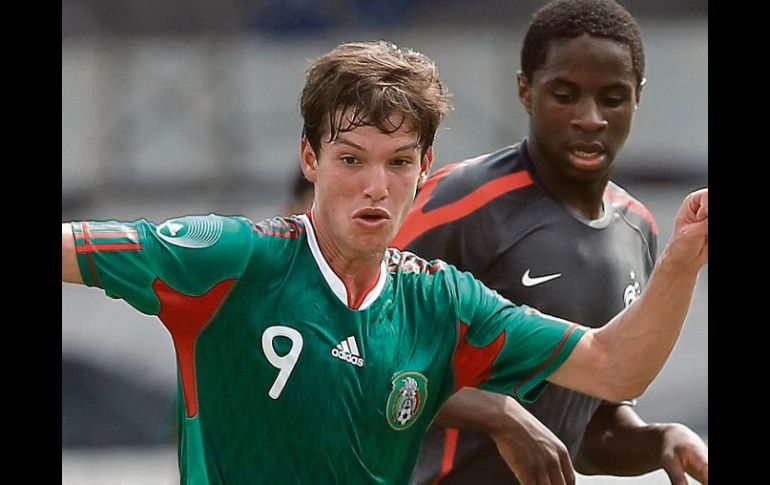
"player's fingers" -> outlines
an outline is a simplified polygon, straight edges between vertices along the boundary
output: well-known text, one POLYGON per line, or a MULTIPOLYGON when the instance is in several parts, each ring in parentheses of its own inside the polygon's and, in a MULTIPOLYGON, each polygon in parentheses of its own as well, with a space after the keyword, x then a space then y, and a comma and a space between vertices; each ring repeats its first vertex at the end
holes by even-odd
POLYGON ((547 467, 541 467, 537 473, 537 478, 536 483, 539 485, 561 485, 565 482, 562 481, 552 481, 552 475, 547 467))
POLYGON ((564 483, 567 485, 574 485, 576 480, 574 469, 571 460, 570 456, 566 448, 559 451, 561 467, 561 473, 564 479, 564 483))
POLYGON ((702 484, 707 485, 708 483, 708 460, 707 455, 701 455, 690 458, 687 468, 687 472, 695 479, 702 484))
POLYGON ((664 469, 667 474, 668 475, 672 485, 689 485, 685 476, 684 470, 680 462, 676 459, 672 459, 670 460, 664 460, 664 469))
POLYGON ((701 469, 701 475, 702 479, 700 479, 701 483, 704 485, 708 485, 708 464, 706 463, 701 469))
POLYGON ((701 204, 697 211, 696 216, 696 220, 700 221, 701 220, 706 219, 708 216, 708 199, 709 198, 705 197, 705 202, 701 200, 701 204))
POLYGON ((708 217, 708 189, 702 189, 692 193, 687 197, 686 202, 690 213, 694 215, 696 221, 702 220, 708 217))

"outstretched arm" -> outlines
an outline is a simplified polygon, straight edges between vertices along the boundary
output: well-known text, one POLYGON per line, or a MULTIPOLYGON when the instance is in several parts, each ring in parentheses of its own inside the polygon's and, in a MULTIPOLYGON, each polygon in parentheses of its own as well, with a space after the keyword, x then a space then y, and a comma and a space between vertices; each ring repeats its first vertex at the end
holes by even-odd
POLYGON ((708 450, 701 438, 686 426, 676 423, 658 423, 646 424, 629 405, 602 406, 598 409, 587 427, 576 462, 578 471, 584 474, 608 474, 618 476, 637 476, 661 468, 666 471, 673 485, 686 485, 685 472, 700 482, 707 485, 708 481, 708 450))
POLYGON ((633 304, 617 315, 604 327, 587 331, 564 363, 548 379, 559 385, 609 400, 618 400, 636 397, 643 393, 665 363, 678 337, 690 304, 699 270, 708 260, 708 189, 702 189, 687 196, 678 213, 673 234, 652 274, 647 287, 642 294, 633 304))
POLYGON ((575 476, 569 454, 565 445, 544 425, 515 400, 506 395, 469 388, 463 388, 452 396, 444 405, 434 423, 441 426, 466 429, 485 432, 494 440, 502 457, 522 484, 546 483, 571 485, 575 483, 575 476))
POLYGON ((72 227, 70 223, 62 223, 62 281, 66 282, 83 284, 83 280, 79 270, 75 248, 75 244, 72 231, 72 227))

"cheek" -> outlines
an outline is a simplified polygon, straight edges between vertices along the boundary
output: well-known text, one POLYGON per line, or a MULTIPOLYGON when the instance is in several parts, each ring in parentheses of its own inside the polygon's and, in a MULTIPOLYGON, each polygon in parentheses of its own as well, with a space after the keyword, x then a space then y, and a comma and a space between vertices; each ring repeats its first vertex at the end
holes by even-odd
POLYGON ((609 123, 615 133, 619 135, 624 137, 628 135, 630 131, 633 118, 633 113, 627 113, 619 113, 608 116, 609 123))

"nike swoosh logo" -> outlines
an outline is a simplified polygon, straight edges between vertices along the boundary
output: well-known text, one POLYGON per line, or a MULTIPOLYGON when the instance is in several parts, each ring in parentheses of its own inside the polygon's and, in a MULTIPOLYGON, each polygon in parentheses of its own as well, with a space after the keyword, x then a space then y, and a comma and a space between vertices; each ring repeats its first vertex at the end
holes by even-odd
POLYGON ((563 274, 559 273, 553 274, 536 277, 530 277, 530 270, 528 269, 522 277, 521 281, 522 285, 526 287, 530 287, 547 282, 560 277, 563 274))

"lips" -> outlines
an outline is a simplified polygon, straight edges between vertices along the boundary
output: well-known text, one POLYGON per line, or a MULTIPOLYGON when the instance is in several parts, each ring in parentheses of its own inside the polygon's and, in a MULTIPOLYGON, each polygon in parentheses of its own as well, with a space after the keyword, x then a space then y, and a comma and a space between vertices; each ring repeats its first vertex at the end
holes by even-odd
POLYGON ((388 222, 391 217, 389 212, 383 208, 365 208, 354 212, 353 217, 354 221, 368 228, 375 228, 380 227, 388 222))
POLYGON ((601 142, 576 142, 568 146, 570 159, 573 165, 585 169, 594 169, 601 166, 605 159, 606 150, 601 142))
POLYGON ((569 145, 569 150, 573 153, 578 156, 582 156, 582 158, 594 158, 601 155, 605 153, 605 149, 602 143, 598 142, 592 142, 588 143, 584 142, 577 142, 569 145))
POLYGON ((390 219, 390 214, 386 209, 382 208, 366 208, 356 211, 353 215, 354 218, 362 218, 370 220, 383 219, 390 219))

